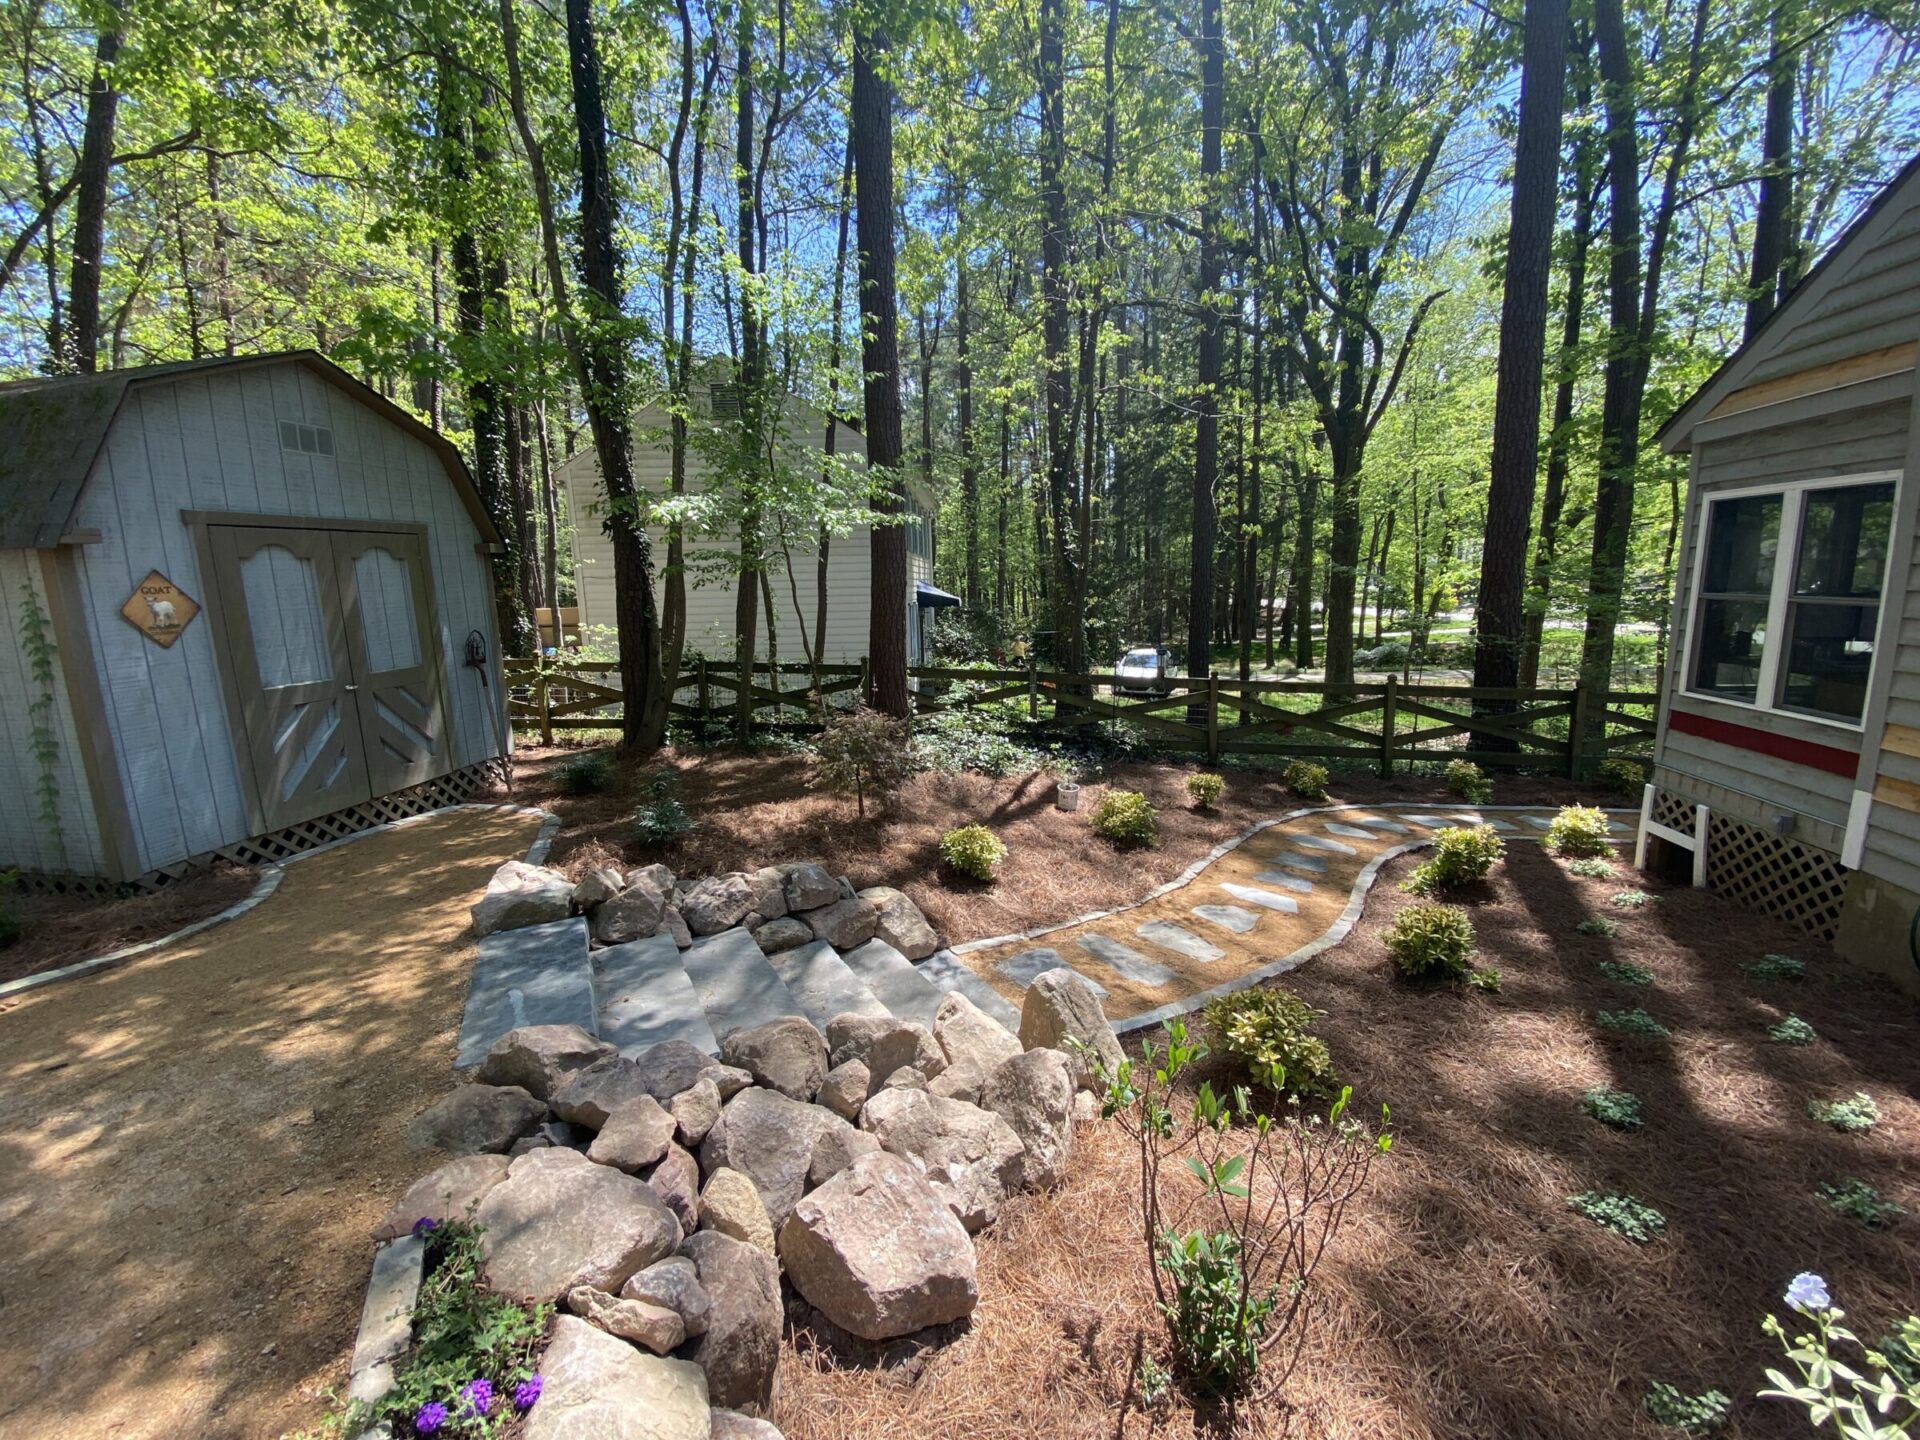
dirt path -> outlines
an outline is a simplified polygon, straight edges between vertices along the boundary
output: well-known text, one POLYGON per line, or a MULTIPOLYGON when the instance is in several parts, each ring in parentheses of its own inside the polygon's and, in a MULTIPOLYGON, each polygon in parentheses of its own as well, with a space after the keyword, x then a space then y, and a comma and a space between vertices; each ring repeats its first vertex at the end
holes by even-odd
POLYGON ((400 1138, 408 1119, 445 1089, 472 953, 464 912, 498 862, 523 855, 538 826, 530 814, 470 810, 439 814, 289 866, 279 893, 247 916, 124 968, 24 995, 0 1012, 0 1076, 10 1115, 0 1146, 0 1432, 10 1440, 271 1437, 319 1424, 325 1389, 341 1388, 366 1276, 369 1228, 424 1162, 400 1138))

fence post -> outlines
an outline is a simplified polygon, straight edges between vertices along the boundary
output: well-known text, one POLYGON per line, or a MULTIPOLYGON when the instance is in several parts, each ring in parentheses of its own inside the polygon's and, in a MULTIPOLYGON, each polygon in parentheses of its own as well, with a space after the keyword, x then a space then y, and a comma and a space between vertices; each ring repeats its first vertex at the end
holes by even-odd
POLYGON ((706 655, 702 654, 698 657, 697 682, 698 689, 697 700, 699 730, 703 738, 707 731, 710 694, 706 655))
POLYGON ((1037 664, 1030 658, 1028 666, 1028 686, 1029 716, 1030 720, 1036 720, 1038 715, 1038 701, 1037 664))
POLYGON ((1390 778, 1392 773, 1392 749, 1395 725, 1397 700, 1396 677, 1390 673, 1386 678, 1382 712, 1382 724, 1380 744, 1379 771, 1382 778, 1390 778))
POLYGON ((1577 780, 1581 777, 1584 734, 1587 725, 1588 693, 1584 684, 1577 682, 1573 688, 1569 732, 1568 778, 1577 780))
POLYGON ((537 688, 542 744, 548 748, 554 744, 550 710, 549 679, 544 667, 538 673, 537 688))
POLYGON ((863 656, 860 663, 860 691, 861 703, 870 706, 872 702, 872 680, 869 657, 863 656))
POLYGON ((1219 754, 1218 717, 1219 696, 1218 691, 1218 679, 1216 674, 1210 667, 1207 677, 1207 704, 1206 719, 1207 753, 1210 761, 1217 761, 1219 754))

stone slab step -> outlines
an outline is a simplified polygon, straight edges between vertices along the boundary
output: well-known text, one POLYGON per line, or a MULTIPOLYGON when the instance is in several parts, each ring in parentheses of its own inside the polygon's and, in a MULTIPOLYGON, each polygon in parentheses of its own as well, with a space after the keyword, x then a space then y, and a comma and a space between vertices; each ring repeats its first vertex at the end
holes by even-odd
POLYGON ((831 1020, 848 1012, 884 1018, 891 1012, 827 942, 817 941, 770 957, 770 963, 794 999, 823 1033, 831 1020))
POLYGON ((1224 958, 1225 952, 1191 931, 1170 921, 1156 920, 1140 924, 1135 933, 1151 943, 1204 963, 1215 961, 1224 958))
POLYGON ((1372 831, 1353 825, 1336 822, 1327 822, 1324 827, 1329 834, 1350 839, 1374 840, 1379 837, 1372 831))
POLYGON ((1350 856, 1358 853, 1354 848, 1340 841, 1312 834, 1297 834, 1289 837, 1292 845, 1297 849, 1308 851, 1322 851, 1350 856))
POLYGON ((1219 888, 1235 899, 1251 905, 1286 914, 1298 914, 1298 902, 1290 896, 1280 894, 1271 890, 1224 881, 1219 888))
POLYGON ((1178 977, 1177 972, 1151 961, 1139 951, 1114 938, 1094 932, 1081 936, 1078 943, 1085 950, 1130 982, 1150 988, 1157 988, 1173 983, 1178 977))
POLYGON ((793 996, 749 932, 737 927, 698 939, 681 955, 681 963, 695 989, 714 1035, 721 1040, 734 1029, 757 1026, 789 1015, 806 1018, 806 1011, 793 996))
POLYGON ((670 936, 659 935, 595 951, 592 956, 595 993, 599 1003, 598 1034, 630 1058, 646 1047, 667 1040, 683 1040, 709 1054, 718 1054, 718 1043, 693 982, 681 965, 679 948, 670 936))
POLYGON ((577 917, 496 933, 480 938, 454 1061, 457 1069, 478 1064, 499 1036, 522 1025, 575 1024, 591 1032, 596 1028, 596 1009, 585 919, 577 917))
POLYGON ((917 964, 919 973, 942 992, 962 994, 988 1015, 1016 1034, 1019 1029, 1020 1011, 979 975, 964 964, 951 950, 943 949, 917 964))
POLYGON ((1314 886, 1312 880, 1284 870, 1264 869, 1255 874, 1254 879, 1264 885, 1275 885, 1304 894, 1312 893, 1314 886))
POLYGON ((1240 906, 1219 904, 1201 904, 1193 907, 1192 913, 1195 917, 1209 922, 1235 934, 1245 934, 1250 932, 1258 925, 1259 917, 1257 912, 1240 906))
POLYGON ((903 1020, 916 1021, 931 1027, 944 992, 923 975, 906 956, 885 941, 876 939, 844 954, 844 964, 855 974, 890 1013, 903 1020))

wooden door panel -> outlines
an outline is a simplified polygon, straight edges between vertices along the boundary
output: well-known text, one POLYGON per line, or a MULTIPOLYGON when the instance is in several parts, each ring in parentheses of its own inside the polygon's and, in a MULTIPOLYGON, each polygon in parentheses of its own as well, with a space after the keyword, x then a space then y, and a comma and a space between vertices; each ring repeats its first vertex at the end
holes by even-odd
POLYGON ((431 601, 422 542, 413 534, 342 531, 333 535, 336 579, 345 601, 348 646, 358 686, 354 694, 367 768, 376 794, 420 783, 446 770, 450 751, 437 645, 430 625, 431 601))

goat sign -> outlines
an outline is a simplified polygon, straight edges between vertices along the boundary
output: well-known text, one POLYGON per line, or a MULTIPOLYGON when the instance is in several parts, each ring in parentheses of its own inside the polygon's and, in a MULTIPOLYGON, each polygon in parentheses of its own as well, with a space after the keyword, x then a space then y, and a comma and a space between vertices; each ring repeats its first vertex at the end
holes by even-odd
POLYGON ((157 571, 151 571, 121 608, 121 614, 150 640, 164 648, 171 648, 200 609, 199 604, 157 571))

